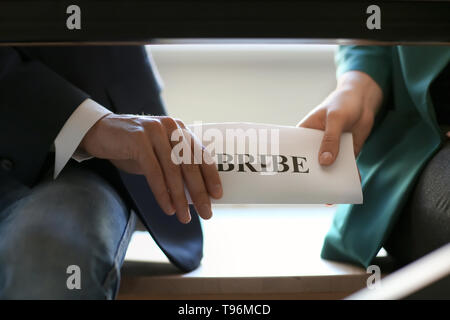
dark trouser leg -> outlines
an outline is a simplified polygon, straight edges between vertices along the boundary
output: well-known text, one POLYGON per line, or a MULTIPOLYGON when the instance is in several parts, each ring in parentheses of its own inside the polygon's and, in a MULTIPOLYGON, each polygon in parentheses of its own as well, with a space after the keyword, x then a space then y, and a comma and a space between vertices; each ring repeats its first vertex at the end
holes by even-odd
POLYGON ((430 161, 422 173, 409 199, 407 204, 398 221, 394 227, 390 236, 384 246, 388 253, 400 264, 407 264, 450 242, 450 143, 448 140, 441 149, 430 161))
POLYGON ((125 205, 115 190, 96 174, 74 165, 65 169, 57 180, 48 179, 34 188, 26 195, 10 205, 0 213, 0 298, 7 299, 112 299, 117 293, 120 276, 120 269, 134 225, 135 217, 125 205), (80 268, 80 279, 81 289, 68 289, 67 280, 74 272, 67 273, 67 267, 74 264, 80 268))

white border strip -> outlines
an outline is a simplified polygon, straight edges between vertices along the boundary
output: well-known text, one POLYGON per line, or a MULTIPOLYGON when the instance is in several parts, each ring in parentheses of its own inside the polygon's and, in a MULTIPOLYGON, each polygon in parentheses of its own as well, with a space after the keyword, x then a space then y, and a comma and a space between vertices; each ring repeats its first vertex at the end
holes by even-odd
POLYGON ((428 285, 450 274, 450 243, 420 259, 385 277, 381 280, 381 286, 373 289, 363 289, 347 297, 346 300, 382 300, 399 299, 419 290, 428 285))

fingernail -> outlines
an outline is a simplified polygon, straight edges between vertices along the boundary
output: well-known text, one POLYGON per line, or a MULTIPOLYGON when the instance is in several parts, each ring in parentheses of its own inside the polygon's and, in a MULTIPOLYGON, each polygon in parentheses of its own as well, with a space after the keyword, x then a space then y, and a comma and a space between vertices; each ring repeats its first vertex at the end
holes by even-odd
POLYGON ((213 192, 215 196, 219 197, 221 196, 223 191, 222 188, 221 184, 217 184, 213 186, 213 192))
POLYGON ((191 214, 189 208, 186 208, 185 215, 186 217, 184 221, 183 222, 184 224, 188 224, 191 220, 191 214))
POLYGON ((171 205, 169 205, 166 210, 166 213, 171 216, 175 214, 176 213, 176 209, 171 205))
POLYGON ((203 204, 200 209, 201 211, 201 215, 204 219, 208 219, 211 218, 212 214, 212 211, 210 205, 206 204, 203 204))
POLYGON ((319 158, 319 163, 322 165, 326 165, 331 164, 331 162, 333 158, 333 156, 331 152, 322 152, 319 158))

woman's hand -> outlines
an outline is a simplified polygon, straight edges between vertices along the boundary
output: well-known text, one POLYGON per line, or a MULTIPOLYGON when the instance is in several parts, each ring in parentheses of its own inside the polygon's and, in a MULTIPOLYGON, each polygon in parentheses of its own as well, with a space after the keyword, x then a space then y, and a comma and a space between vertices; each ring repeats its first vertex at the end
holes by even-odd
POLYGON ((309 113, 304 119, 299 122, 297 126, 306 128, 317 129, 325 131, 320 148, 318 157, 320 165, 331 165, 335 160, 339 151, 340 137, 343 132, 351 132, 353 136, 353 140, 355 157, 358 155, 373 126, 375 115, 382 101, 382 90, 372 78, 363 72, 355 71, 351 71, 342 75, 338 80, 338 84, 335 90, 318 106, 309 113))

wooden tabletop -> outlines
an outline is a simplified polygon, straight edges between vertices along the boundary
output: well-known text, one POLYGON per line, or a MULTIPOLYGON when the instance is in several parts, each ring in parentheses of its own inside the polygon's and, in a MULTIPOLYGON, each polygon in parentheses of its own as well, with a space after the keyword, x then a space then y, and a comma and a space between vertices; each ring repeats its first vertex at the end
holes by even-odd
POLYGON ((215 299, 219 298, 230 299, 317 299, 342 298, 365 286, 368 275, 363 268, 351 265, 323 260, 319 257, 323 239, 329 227, 336 208, 321 205, 271 206, 243 205, 235 206, 215 205, 213 219, 203 222, 204 238, 204 257, 199 268, 187 274, 181 274, 167 260, 147 232, 137 231, 133 235, 122 271, 122 281, 118 299, 215 299))

